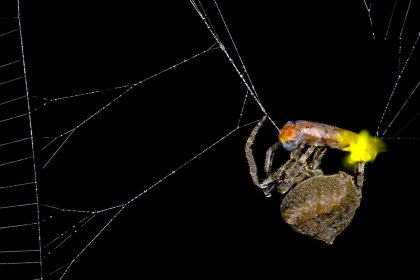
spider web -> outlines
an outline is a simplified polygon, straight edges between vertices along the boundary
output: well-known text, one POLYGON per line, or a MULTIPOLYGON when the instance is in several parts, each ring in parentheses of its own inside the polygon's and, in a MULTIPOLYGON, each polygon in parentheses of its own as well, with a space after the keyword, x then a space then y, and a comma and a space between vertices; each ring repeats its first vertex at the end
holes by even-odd
MULTIPOLYGON (((224 23, 215 3, 186 2, 173 4, 149 4, 141 10, 101 3, 90 6, 75 4, 51 15, 38 3, 22 5, 22 31, 34 135, 33 139, 39 189, 41 241, 44 279, 70 279, 110 277, 129 278, 135 275, 160 274, 159 267, 163 264, 176 274, 193 267, 192 272, 209 268, 198 259, 211 260, 207 255, 218 254, 218 270, 231 264, 229 258, 245 260, 240 256, 263 251, 258 231, 284 233, 285 238, 313 246, 312 240, 303 240, 282 223, 278 209, 279 197, 267 202, 258 189, 252 188, 243 149, 253 123, 262 116, 261 105, 279 126, 291 119, 308 119, 335 125, 355 131, 367 128, 374 132, 380 120, 382 128, 391 130, 409 141, 418 138, 416 127, 415 89, 419 78, 411 75, 418 68, 419 56, 415 49, 418 31, 409 13, 418 14, 419 8, 410 2, 387 6, 367 3, 353 6, 338 5, 322 19, 312 13, 331 6, 310 3, 298 8, 300 21, 286 11, 297 11, 293 4, 285 4, 281 16, 262 7, 225 4, 220 5, 224 23), (253 85, 248 78, 224 25, 226 23, 253 79, 253 85), (260 105, 252 99, 251 90, 257 98, 254 84, 262 94, 260 105), (148 195, 137 202, 126 204, 149 190, 148 195), (226 50, 239 72, 235 69, 220 46, 226 50), (206 30, 207 25, 221 43, 206 30), (402 77, 393 91, 399 73, 402 77), (200 19, 197 9, 205 19, 200 19), (396 52, 401 44, 401 53, 396 52)), ((22 185, 1 190, 3 208, 2 233, 10 226, 30 224, 36 227, 36 200, 31 182, 21 170, 27 170, 27 177, 33 176, 33 163, 16 167, 14 161, 27 158, 30 152, 27 119, 16 125, 7 119, 20 115, 26 99, 23 79, 12 81, 22 73, 21 53, 16 51, 16 37, 7 39, 11 49, 4 51, 18 58, 3 57, 2 92, 4 106, 12 105, 4 110, 4 131, 15 131, 21 126, 24 135, 5 134, 2 143, 14 142, 4 155, 3 187, 22 185), (27 192, 20 188, 26 181, 31 189, 27 192), (19 177, 6 175, 15 173, 19 170, 19 177)), ((34 266, 24 271, 39 279, 39 252, 37 230, 24 229, 1 238, 18 242, 19 250, 4 248, 2 269, 21 271, 20 266, 34 266), (23 264, 24 260, 33 260, 34 264, 23 264)), ((263 164, 265 150, 276 140, 276 126, 263 127, 254 147, 257 163, 263 164)), ((377 179, 395 156, 403 140, 388 143, 391 151, 366 171, 368 177, 377 179)), ((2 20, 2 35, 14 28, 17 18, 11 9, 2 20)), ((338 152, 330 151, 326 155, 332 159, 322 167, 326 174, 336 173, 338 152)), ((341 246, 351 246, 360 241, 355 231, 368 223, 360 212, 358 226, 349 227, 353 240, 341 246)), ((279 151, 275 161, 282 163, 289 155, 279 151)), ((376 191, 365 188, 365 197, 376 191)), ((382 206, 378 203, 359 212, 382 206)), ((410 157, 405 147, 402 158, 410 157)))

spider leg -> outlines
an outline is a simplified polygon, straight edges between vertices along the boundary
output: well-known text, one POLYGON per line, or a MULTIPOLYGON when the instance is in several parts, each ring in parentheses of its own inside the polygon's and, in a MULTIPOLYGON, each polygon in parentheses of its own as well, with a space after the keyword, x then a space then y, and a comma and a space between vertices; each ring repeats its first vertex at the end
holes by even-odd
POLYGON ((252 131, 250 136, 247 141, 245 148, 245 152, 246 156, 250 169, 250 173, 254 184, 260 188, 265 188, 268 186, 264 186, 259 183, 259 181, 257 173, 257 168, 253 154, 251 147, 255 139, 256 135, 264 122, 268 116, 264 116, 258 123, 252 131))
POLYGON ((274 151, 276 151, 281 145, 281 143, 282 142, 278 141, 268 149, 266 153, 266 157, 264 169, 266 176, 269 177, 271 173, 271 169, 274 156, 274 151))
POLYGON ((359 188, 360 189, 363 187, 364 175, 365 162, 363 161, 359 161, 357 164, 357 185, 359 188))
POLYGON ((296 159, 298 159, 301 154, 303 149, 304 149, 306 142, 307 141, 304 141, 297 147, 293 150, 292 151, 290 155, 290 159, 278 169, 275 173, 271 174, 265 179, 261 185, 265 187, 266 188, 271 184, 272 184, 270 188, 265 190, 266 197, 267 196, 271 196, 270 192, 274 190, 277 186, 278 189, 279 184, 283 183, 284 180, 281 179, 284 173, 287 173, 285 174, 286 180, 290 177, 290 172, 295 169, 296 163, 296 159))
POLYGON ((325 154, 327 150, 327 147, 318 147, 315 152, 314 155, 313 159, 310 165, 309 166, 312 170, 316 170, 319 169, 320 163, 321 165, 321 160, 325 154))
POLYGON ((295 162, 291 160, 289 160, 279 168, 276 172, 272 174, 267 178, 265 179, 261 185, 265 187, 264 192, 264 193, 267 197, 271 197, 271 192, 278 187, 279 184, 283 182, 281 178, 285 170, 287 171, 289 169, 293 167, 295 162), (272 185, 269 187, 270 183, 272 185))
POLYGON ((312 154, 316 147, 320 144, 322 140, 320 139, 314 143, 314 145, 307 149, 307 151, 301 156, 299 160, 298 159, 302 152, 306 144, 306 141, 302 142, 302 143, 299 147, 294 149, 291 153, 290 157, 294 162, 292 166, 285 172, 287 177, 289 177, 291 172, 294 171, 296 174, 295 166, 298 165, 300 170, 300 166, 307 166, 306 159, 312 154))
POLYGON ((261 185, 265 187, 266 188, 270 184, 276 181, 279 181, 285 171, 286 171, 286 175, 289 175, 288 171, 291 170, 296 163, 295 159, 299 158, 300 155, 305 146, 306 142, 307 141, 304 141, 297 147, 293 150, 292 151, 290 155, 290 159, 284 164, 279 168, 277 170, 275 173, 271 174, 265 179, 261 185))
POLYGON ((300 144, 301 145, 292 150, 291 154, 290 155, 290 159, 293 160, 293 161, 298 159, 301 154, 303 149, 304 149, 306 144, 306 140, 304 141, 300 144))
POLYGON ((306 162, 309 157, 314 151, 321 143, 324 140, 322 139, 318 139, 313 145, 309 147, 302 157, 299 159, 299 163, 303 165, 307 165, 307 163, 306 162))
POLYGON ((289 177, 289 180, 286 180, 279 184, 277 188, 278 192, 282 193, 283 194, 287 192, 290 188, 296 184, 301 182, 307 178, 312 176, 308 173, 304 173, 296 177, 289 177))
MULTIPOLYGON (((300 147, 300 151, 292 151, 291 155, 291 159, 294 159, 293 164, 290 168, 286 170, 285 179, 278 185, 277 190, 282 194, 287 192, 290 188, 309 177, 320 175, 322 175, 322 171, 314 171, 311 167, 307 165, 307 160, 316 149, 313 162, 320 160, 326 151, 326 147, 320 154, 320 148, 317 147, 322 143, 323 139, 318 139, 313 145, 309 147, 303 155, 299 159, 299 155, 300 155, 306 143, 302 143, 300 147)), ((316 166, 316 164, 312 164, 310 165, 316 166)))

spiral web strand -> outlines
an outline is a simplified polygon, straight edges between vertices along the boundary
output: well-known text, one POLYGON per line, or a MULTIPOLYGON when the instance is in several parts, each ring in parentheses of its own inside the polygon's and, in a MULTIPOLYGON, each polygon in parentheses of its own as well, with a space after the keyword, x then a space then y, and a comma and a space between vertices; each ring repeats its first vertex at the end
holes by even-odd
MULTIPOLYGON (((5 250, 1 251, 2 254, 23 253, 31 253, 36 252, 40 254, 40 261, 34 261, 4 262, 0 264, 5 266, 18 265, 40 265, 40 271, 39 280, 53 276, 59 275, 59 279, 63 278, 74 262, 85 250, 105 229, 126 206, 144 194, 211 148, 239 129, 250 124, 240 125, 240 119, 244 110, 246 97, 242 108, 237 127, 214 143, 208 147, 142 192, 125 203, 94 211, 76 210, 65 209, 48 205, 40 204, 38 202, 17 204, 1 207, 0 210, 27 207, 36 207, 38 215, 38 222, 23 223, 1 226, 0 230, 33 226, 37 226, 39 234, 39 249, 15 250, 5 250), (117 211, 99 231, 71 261, 51 271, 43 271, 42 261, 47 258, 76 234, 77 230, 81 230, 85 226, 95 220, 96 215, 117 209, 117 211), (84 214, 85 216, 50 241, 41 241, 40 228, 42 224, 56 218, 60 213, 71 213, 84 214), (56 212, 44 220, 39 220, 39 208, 54 210, 56 212)), ((136 86, 144 82, 193 59, 207 52, 218 49, 222 49, 240 75, 249 92, 255 96, 254 92, 248 85, 220 41, 214 33, 218 46, 214 44, 202 52, 197 54, 134 84, 119 86, 102 90, 98 90, 85 93, 51 99, 38 96, 32 96, 43 101, 42 105, 32 110, 28 107, 29 112, 0 120, 0 122, 7 122, 25 116, 31 116, 32 113, 45 106, 50 106, 56 102, 93 94, 120 89, 125 89, 122 93, 73 128, 62 133, 56 136, 37 136, 34 138, 50 140, 48 143, 41 147, 37 153, 45 152, 52 143, 61 139, 61 144, 51 154, 44 164, 37 166, 40 171, 48 166, 59 153, 60 149, 66 144, 69 139, 80 127, 107 108, 113 103, 136 86)), ((34 160, 35 156, 34 148, 33 155, 13 160, 0 164, 0 166, 6 166, 29 160, 34 160)), ((10 145, 24 142, 25 144, 29 139, 33 144, 32 127, 31 130, 31 137, 22 138, 0 144, 0 146, 10 145)), ((0 187, 2 189, 8 189, 25 186, 34 186, 37 191, 36 180, 35 181, 26 183, 8 185, 0 187)), ((0 82, 0 85, 5 85, 19 80, 23 78, 26 83, 26 71, 24 66, 23 77, 19 77, 0 82)), ((27 90, 27 95, 11 99, 2 103, 3 106, 25 98, 29 98, 29 94, 27 90)), ((2 68, 10 66, 20 61, 24 62, 23 51, 23 44, 21 44, 22 48, 22 60, 17 60, 0 65, 2 68)), ((5 36, 19 30, 15 29, 0 35, 5 36)), ((263 111, 262 104, 255 98, 263 111)), ((245 67, 242 62, 243 70, 245 67)), ((17 19, 21 19, 18 15, 17 19)))

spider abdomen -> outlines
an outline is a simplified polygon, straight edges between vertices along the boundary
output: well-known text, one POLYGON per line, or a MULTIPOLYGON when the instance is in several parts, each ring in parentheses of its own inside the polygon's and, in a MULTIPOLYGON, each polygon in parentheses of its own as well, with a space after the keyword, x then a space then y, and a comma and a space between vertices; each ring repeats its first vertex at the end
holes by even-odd
POLYGON ((317 176, 306 180, 291 190, 284 199, 281 206, 281 211, 283 218, 295 231, 323 241, 331 245, 334 240, 350 223, 356 211, 360 204, 361 192, 354 184, 352 177, 344 172, 340 172, 340 174, 329 176, 317 176))

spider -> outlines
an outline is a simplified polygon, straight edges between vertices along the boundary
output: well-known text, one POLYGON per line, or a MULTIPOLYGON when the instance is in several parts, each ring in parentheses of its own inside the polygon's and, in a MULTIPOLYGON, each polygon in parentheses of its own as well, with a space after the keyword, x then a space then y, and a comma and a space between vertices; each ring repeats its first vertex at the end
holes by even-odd
POLYGON ((304 153, 303 152, 309 138, 304 139, 291 151, 290 159, 273 173, 271 171, 274 153, 281 145, 283 141, 278 141, 267 150, 264 169, 266 177, 260 184, 257 172, 257 168, 251 147, 259 130, 268 116, 264 116, 256 125, 246 143, 245 152, 250 169, 250 174, 255 185, 263 190, 266 197, 271 197, 275 187, 282 195, 295 186, 285 197, 281 206, 281 212, 284 220, 296 231, 331 244, 336 236, 348 226, 360 204, 364 175, 365 161, 357 162, 355 172, 357 187, 354 182, 355 178, 342 171, 335 175, 325 176, 320 168, 321 161, 327 150, 327 139, 320 137, 314 141, 304 153), (313 154, 312 160, 308 165, 307 160, 313 154))

